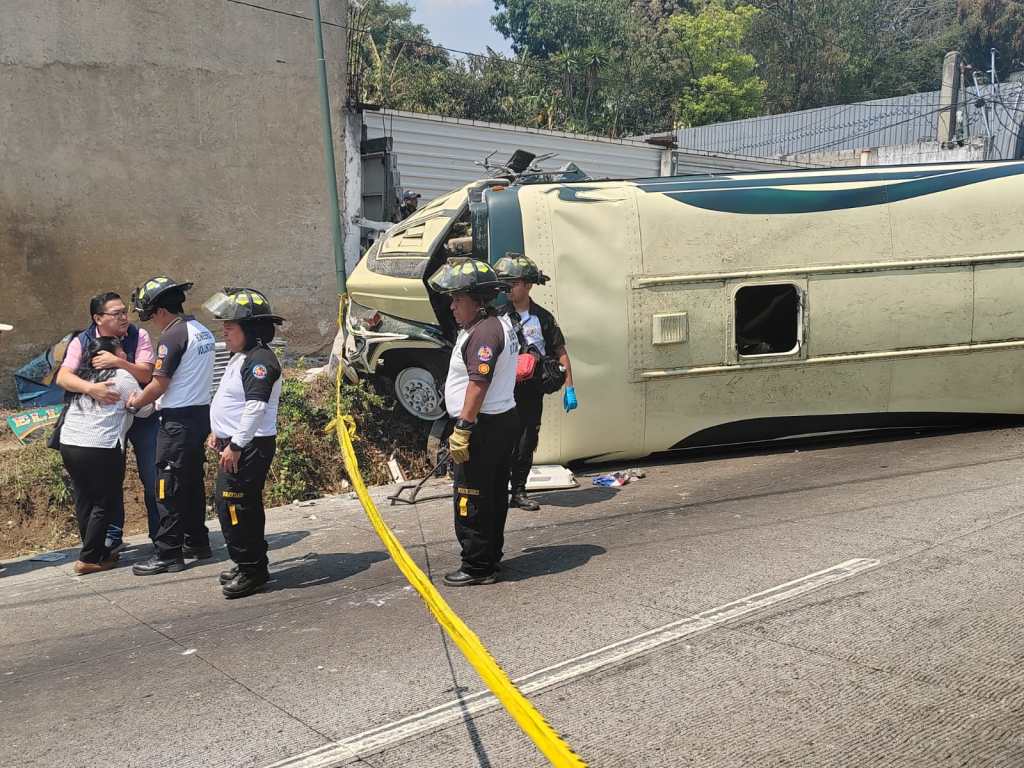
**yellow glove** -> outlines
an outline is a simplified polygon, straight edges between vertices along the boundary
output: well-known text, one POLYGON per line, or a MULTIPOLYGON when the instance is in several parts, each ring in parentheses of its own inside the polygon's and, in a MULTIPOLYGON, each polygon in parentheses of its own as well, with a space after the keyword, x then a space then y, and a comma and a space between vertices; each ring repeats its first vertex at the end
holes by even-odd
POLYGON ((469 461, 470 455, 470 447, 471 429, 456 427, 449 439, 449 451, 452 458, 455 463, 461 464, 469 461))

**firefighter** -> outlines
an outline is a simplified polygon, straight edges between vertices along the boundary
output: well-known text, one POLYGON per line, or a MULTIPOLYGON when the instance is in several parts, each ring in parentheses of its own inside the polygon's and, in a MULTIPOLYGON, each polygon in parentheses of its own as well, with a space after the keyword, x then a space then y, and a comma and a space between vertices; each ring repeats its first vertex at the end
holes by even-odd
POLYGON ((454 466, 454 528, 461 547, 461 568, 444 576, 444 580, 451 587, 494 583, 502 559, 512 453, 519 430, 514 395, 518 341, 509 319, 497 317, 490 304, 505 287, 489 264, 469 258, 454 258, 432 275, 427 283, 434 291, 451 297, 451 311, 460 329, 454 345, 445 386, 445 401, 449 416, 456 423, 448 443, 454 466))
POLYGON ((150 560, 133 566, 133 574, 141 576, 180 571, 185 568, 184 558, 206 559, 212 556, 205 520, 206 503, 204 477, 205 443, 209 430, 209 406, 214 375, 215 341, 213 334, 192 316, 184 314, 183 305, 193 283, 176 281, 166 276, 158 276, 147 281, 133 293, 132 304, 141 321, 152 320, 161 330, 152 380, 141 393, 132 396, 128 403, 129 409, 138 409, 156 401, 160 421, 156 450, 157 476, 157 503, 160 521, 154 544, 155 554, 150 560))
MULTIPOLYGON (((508 317, 521 335, 525 349, 541 358, 547 357, 556 359, 565 371, 565 389, 563 395, 563 406, 567 414, 578 406, 572 376, 571 366, 564 336, 553 315, 529 297, 534 285, 543 285, 549 280, 531 259, 521 254, 509 253, 494 264, 494 268, 499 277, 510 284, 510 300, 500 310, 501 314, 508 317)), ((538 443, 543 411, 542 366, 538 365, 536 375, 516 384, 515 395, 520 422, 520 433, 517 440, 512 470, 511 493, 511 505, 529 511, 538 511, 541 506, 527 495, 526 485, 538 443)))
POLYGON ((213 399, 210 412, 211 430, 208 447, 220 456, 215 489, 216 509, 229 554, 235 566, 219 574, 223 593, 227 599, 244 597, 261 590, 269 579, 263 493, 266 478, 276 450, 277 415, 282 385, 282 370, 276 355, 268 346, 275 336, 275 327, 285 320, 274 313, 264 293, 248 288, 226 288, 203 304, 215 317, 224 321, 224 340, 232 355, 213 399))

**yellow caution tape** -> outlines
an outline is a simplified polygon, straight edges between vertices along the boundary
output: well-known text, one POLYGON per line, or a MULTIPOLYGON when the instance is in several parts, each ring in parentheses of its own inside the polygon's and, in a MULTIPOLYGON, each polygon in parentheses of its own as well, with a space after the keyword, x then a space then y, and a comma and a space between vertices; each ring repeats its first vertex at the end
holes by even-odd
MULTIPOLYGON (((381 517, 363 481, 354 448, 355 424, 351 416, 342 414, 341 407, 342 365, 339 364, 336 379, 336 414, 326 430, 336 432, 349 479, 373 527, 397 566, 422 599, 437 621, 449 635, 492 692, 555 768, 586 768, 586 764, 551 727, 536 708, 516 687, 477 637, 449 606, 428 578, 408 554, 381 517)), ((339 328, 342 321, 346 297, 342 296, 339 308, 339 328)))

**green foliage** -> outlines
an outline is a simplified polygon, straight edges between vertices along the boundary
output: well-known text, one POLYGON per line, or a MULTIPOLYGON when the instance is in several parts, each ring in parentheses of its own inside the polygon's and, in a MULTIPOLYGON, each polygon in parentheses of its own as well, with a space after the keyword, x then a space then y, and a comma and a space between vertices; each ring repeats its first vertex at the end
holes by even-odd
POLYGON ((987 69, 989 45, 998 47, 1003 76, 1024 56, 1024 0, 940 0, 898 5, 876 0, 494 0, 493 24, 512 43, 513 57, 496 54, 465 59, 432 46, 426 30, 412 21, 412 8, 403 2, 364 0, 354 26, 373 30, 353 44, 360 98, 387 107, 473 119, 617 137, 668 130, 679 125, 694 125, 937 89, 944 52, 960 46, 971 64, 987 69))
POLYGON ((997 70, 1003 77, 1024 64, 1024 3, 1020 0, 957 0, 957 16, 962 28, 962 51, 969 62, 980 68, 987 69, 989 64, 989 50, 994 47, 998 50, 997 70))
POLYGON ((667 20, 674 37, 673 41, 689 77, 678 105, 679 122, 685 126, 694 126, 755 116, 760 113, 765 87, 764 81, 755 74, 756 61, 743 47, 753 21, 760 11, 745 4, 729 10, 721 0, 710 0, 697 14, 678 14, 667 20))
MULTIPOLYGON (((335 433, 324 430, 335 414, 333 382, 322 376, 308 383, 300 378, 288 377, 284 380, 279 407, 277 450, 266 488, 266 504, 270 506, 341 492, 346 477, 335 433)), ((357 385, 344 384, 341 391, 342 412, 353 417, 357 426, 355 445, 362 475, 368 485, 391 483, 386 461, 394 453, 408 476, 418 476, 428 469, 424 452, 429 425, 414 419, 375 392, 364 383, 357 385)))

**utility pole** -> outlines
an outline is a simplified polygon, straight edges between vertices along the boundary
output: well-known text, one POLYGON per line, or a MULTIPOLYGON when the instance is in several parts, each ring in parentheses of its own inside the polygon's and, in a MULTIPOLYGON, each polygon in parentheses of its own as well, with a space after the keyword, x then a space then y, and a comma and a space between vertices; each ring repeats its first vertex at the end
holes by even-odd
POLYGON ((320 107, 323 136, 326 174, 330 206, 330 219, 333 249, 336 268, 337 291, 341 296, 347 292, 346 282, 347 276, 343 247, 340 206, 338 194, 330 100, 328 87, 323 38, 320 0, 312 0, 320 98, 320 107))
POLYGON ((961 57, 959 51, 950 51, 945 56, 943 63, 937 127, 937 139, 941 147, 946 148, 953 146, 956 140, 957 126, 957 106, 960 81, 961 57))

